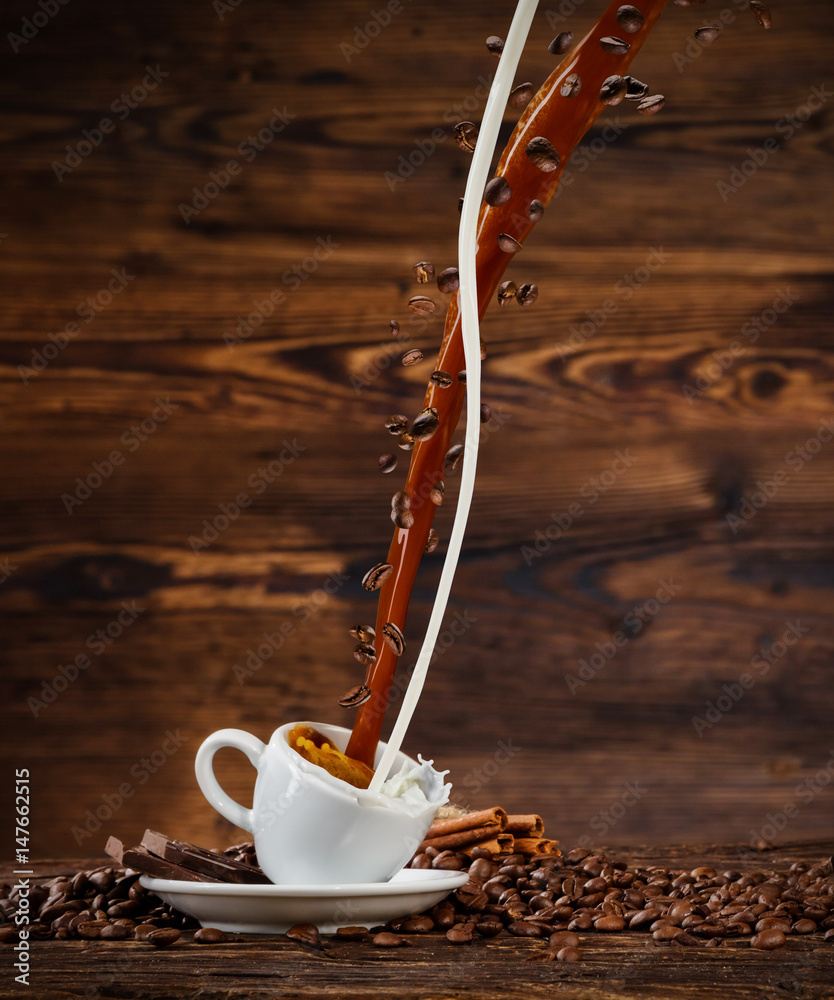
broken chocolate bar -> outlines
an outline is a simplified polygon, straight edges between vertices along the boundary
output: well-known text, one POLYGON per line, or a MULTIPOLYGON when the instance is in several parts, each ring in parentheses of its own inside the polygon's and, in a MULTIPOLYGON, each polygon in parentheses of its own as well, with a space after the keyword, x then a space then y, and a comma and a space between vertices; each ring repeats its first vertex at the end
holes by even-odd
POLYGON ((170 840, 160 833, 147 829, 142 839, 142 847, 159 858, 193 872, 201 874, 223 882, 244 884, 269 884, 270 880, 257 866, 241 863, 227 856, 178 840, 170 840))
POLYGON ((133 869, 151 877, 184 881, 201 882, 218 882, 222 880, 188 869, 155 856, 141 846, 125 849, 122 843, 116 838, 111 836, 108 840, 105 850, 108 855, 113 858, 122 866, 133 869))

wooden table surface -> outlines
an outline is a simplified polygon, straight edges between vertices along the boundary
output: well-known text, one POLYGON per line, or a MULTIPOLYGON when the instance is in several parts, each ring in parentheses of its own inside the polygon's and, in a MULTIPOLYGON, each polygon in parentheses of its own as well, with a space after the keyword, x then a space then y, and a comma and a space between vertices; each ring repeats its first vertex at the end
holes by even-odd
MULTIPOLYGON (((448 134, 459 117, 478 119, 494 61, 482 42, 508 29, 512 2, 413 0, 354 54, 379 0, 247 1, 218 10, 207 0, 129 4, 72 0, 14 52, 7 38, 39 9, 31 0, 8 0, 2 13, 0 263, 6 276, 0 320, 0 629, 3 767, 31 769, 33 845, 41 857, 101 852, 109 834, 136 841, 146 826, 208 846, 237 836, 200 797, 191 762, 203 737, 222 726, 241 726, 264 738, 281 722, 302 718, 351 724, 335 698, 362 678, 346 630, 374 616, 375 603, 358 582, 389 544, 388 499, 403 477, 376 472, 389 412, 417 412, 441 326, 408 327, 412 263, 428 257, 440 268, 454 264, 459 199, 469 161, 448 134), (398 318, 426 352, 426 364, 404 369, 390 353, 389 319, 398 318), (244 490, 253 503, 198 554, 189 542, 244 490), (233 159, 241 172, 187 223, 181 211, 233 159), (124 461, 70 513, 64 501, 116 449, 124 461), (81 328, 39 375, 20 371, 73 320, 81 328), (115 126, 69 173, 55 170, 107 116, 115 126), (241 680, 250 651, 284 626, 290 633, 281 649, 241 680), (230 349, 227 335, 276 291, 272 315, 230 349), (295 115, 251 160, 248 138, 276 116, 295 115), (150 69, 165 74, 123 118, 119 96, 143 85, 150 69), (437 127, 445 137, 408 178, 399 157, 417 159, 437 127), (63 690, 62 668, 86 654, 90 664, 63 690), (334 250, 309 273, 319 240, 334 250), (267 484, 257 471, 273 461, 282 473, 267 484), (130 428, 150 419, 143 441, 130 428)), ((634 68, 667 102, 660 115, 644 119, 629 105, 609 110, 571 166, 572 178, 507 274, 542 289, 532 308, 492 307, 485 322, 484 396, 498 414, 482 452, 474 506, 448 618, 468 626, 435 663, 406 747, 450 768, 460 802, 543 813, 550 834, 567 841, 671 842, 831 835, 834 764, 834 446, 825 438, 834 410, 831 40, 834 6, 826 0, 773 3, 773 30, 764 32, 739 2, 668 7, 634 68), (693 30, 728 8, 730 24, 710 48, 694 47, 693 30), (617 307, 573 348, 568 341, 608 300, 617 307), (774 135, 780 145, 752 175, 746 161, 774 135), (583 511, 555 541, 554 524, 576 503, 583 511), (762 488, 774 494, 746 520, 744 504, 762 488), (742 332, 752 317, 766 324, 756 342, 742 332), (793 303, 769 322, 780 293, 793 303), (618 451, 632 463, 611 479, 618 451), (629 640, 608 659, 617 632, 629 640)), ((519 76, 539 83, 555 65, 546 45, 558 30, 587 31, 603 2, 543 4, 519 76)), ((443 547, 421 570, 406 631, 410 667, 431 608, 443 547)), ((254 772, 232 752, 219 761, 222 780, 240 800, 250 794, 254 772)), ((372 957, 396 990, 400 955, 372 957)), ((540 983, 584 972, 523 968, 540 983)), ((448 537, 455 487, 436 525, 448 537)), ((282 952, 317 969, 323 962, 282 945, 282 952)), ((175 953, 146 959, 160 969, 178 961, 175 953)), ((793 960, 744 955, 755 964, 793 960)), ((2 781, 3 816, 12 786, 2 781)))
MULTIPOLYGON (((745 940, 729 941, 720 948, 671 946, 655 943, 646 932, 580 934, 583 959, 575 964, 527 960, 545 948, 545 942, 505 936, 455 947, 440 934, 407 936, 413 946, 390 949, 326 938, 323 952, 288 940, 284 935, 239 935, 225 945, 189 944, 190 933, 164 951, 140 942, 36 941, 31 950, 31 990, 8 985, 8 977, 0 978, 0 999, 32 995, 41 1000, 68 1000, 77 996, 117 1000, 218 1000, 281 997, 416 1000, 450 1000, 454 997, 493 1000, 499 996, 519 1000, 557 996, 566 1000, 784 1000, 823 1000, 834 996, 834 941, 824 942, 822 934, 790 937, 786 948, 770 952, 753 950, 745 940)), ((688 869, 700 864, 741 870, 784 869, 796 860, 819 861, 834 853, 834 840, 785 845, 752 858, 739 856, 739 845, 690 847, 645 847, 613 852, 633 864, 657 864, 688 869)), ((35 867, 42 876, 67 873, 99 862, 44 861, 35 867)), ((0 878, 8 879, 9 868, 0 868, 0 878)), ((0 957, 11 949, 0 945, 0 957)))

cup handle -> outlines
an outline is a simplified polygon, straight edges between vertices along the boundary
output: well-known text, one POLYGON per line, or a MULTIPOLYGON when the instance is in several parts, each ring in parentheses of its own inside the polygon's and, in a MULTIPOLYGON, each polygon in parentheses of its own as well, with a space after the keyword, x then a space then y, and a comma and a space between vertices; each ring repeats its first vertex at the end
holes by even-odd
POLYGON ((237 729, 229 728, 218 731, 207 737, 198 750, 195 760, 195 770, 197 781, 202 792, 211 805, 225 818, 238 827, 251 833, 253 829, 253 811, 241 805, 231 798, 221 787, 213 771, 213 759, 216 752, 223 747, 232 747, 244 753, 252 764, 257 769, 266 746, 263 742, 247 732, 237 729))

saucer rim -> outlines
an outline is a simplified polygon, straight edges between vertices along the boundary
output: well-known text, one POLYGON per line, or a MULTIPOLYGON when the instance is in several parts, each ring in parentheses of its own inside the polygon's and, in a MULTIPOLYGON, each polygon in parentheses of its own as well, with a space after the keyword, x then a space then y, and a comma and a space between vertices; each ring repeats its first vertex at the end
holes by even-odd
POLYGON ((142 874, 139 881, 148 891, 174 893, 194 893, 207 896, 226 896, 241 895, 265 898, 276 897, 311 897, 327 898, 351 895, 356 896, 395 895, 404 893, 435 892, 447 886, 450 891, 463 885, 468 879, 468 873, 457 870, 440 870, 403 868, 387 882, 368 883, 288 884, 262 883, 226 883, 178 880, 157 878, 142 874))

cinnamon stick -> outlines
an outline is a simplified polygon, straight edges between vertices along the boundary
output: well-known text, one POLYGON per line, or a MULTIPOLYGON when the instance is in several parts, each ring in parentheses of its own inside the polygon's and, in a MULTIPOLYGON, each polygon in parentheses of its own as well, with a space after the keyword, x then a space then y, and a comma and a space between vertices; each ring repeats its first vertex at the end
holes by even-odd
POLYGON ((432 823, 426 835, 426 839, 431 839, 467 830, 472 830, 480 827, 497 825, 502 832, 506 827, 508 816, 505 810, 497 806, 457 817, 437 819, 432 823))
POLYGON ((493 838, 468 845, 460 849, 460 852, 465 854, 470 855, 475 848, 479 848, 487 850, 494 854, 505 854, 512 853, 513 847, 513 838, 511 834, 499 833, 493 838))
POLYGON ((513 834, 518 837, 542 837, 544 832, 544 823, 542 817, 537 814, 508 814, 505 831, 513 834))
POLYGON ((538 838, 534 837, 528 838, 514 837, 513 852, 527 855, 540 854, 561 854, 558 841, 545 838, 538 838))
POLYGON ((456 850, 468 846, 472 846, 483 840, 495 838, 501 831, 500 827, 497 823, 485 826, 461 830, 443 835, 427 838, 422 842, 421 851, 427 847, 431 847, 441 850, 456 850))

